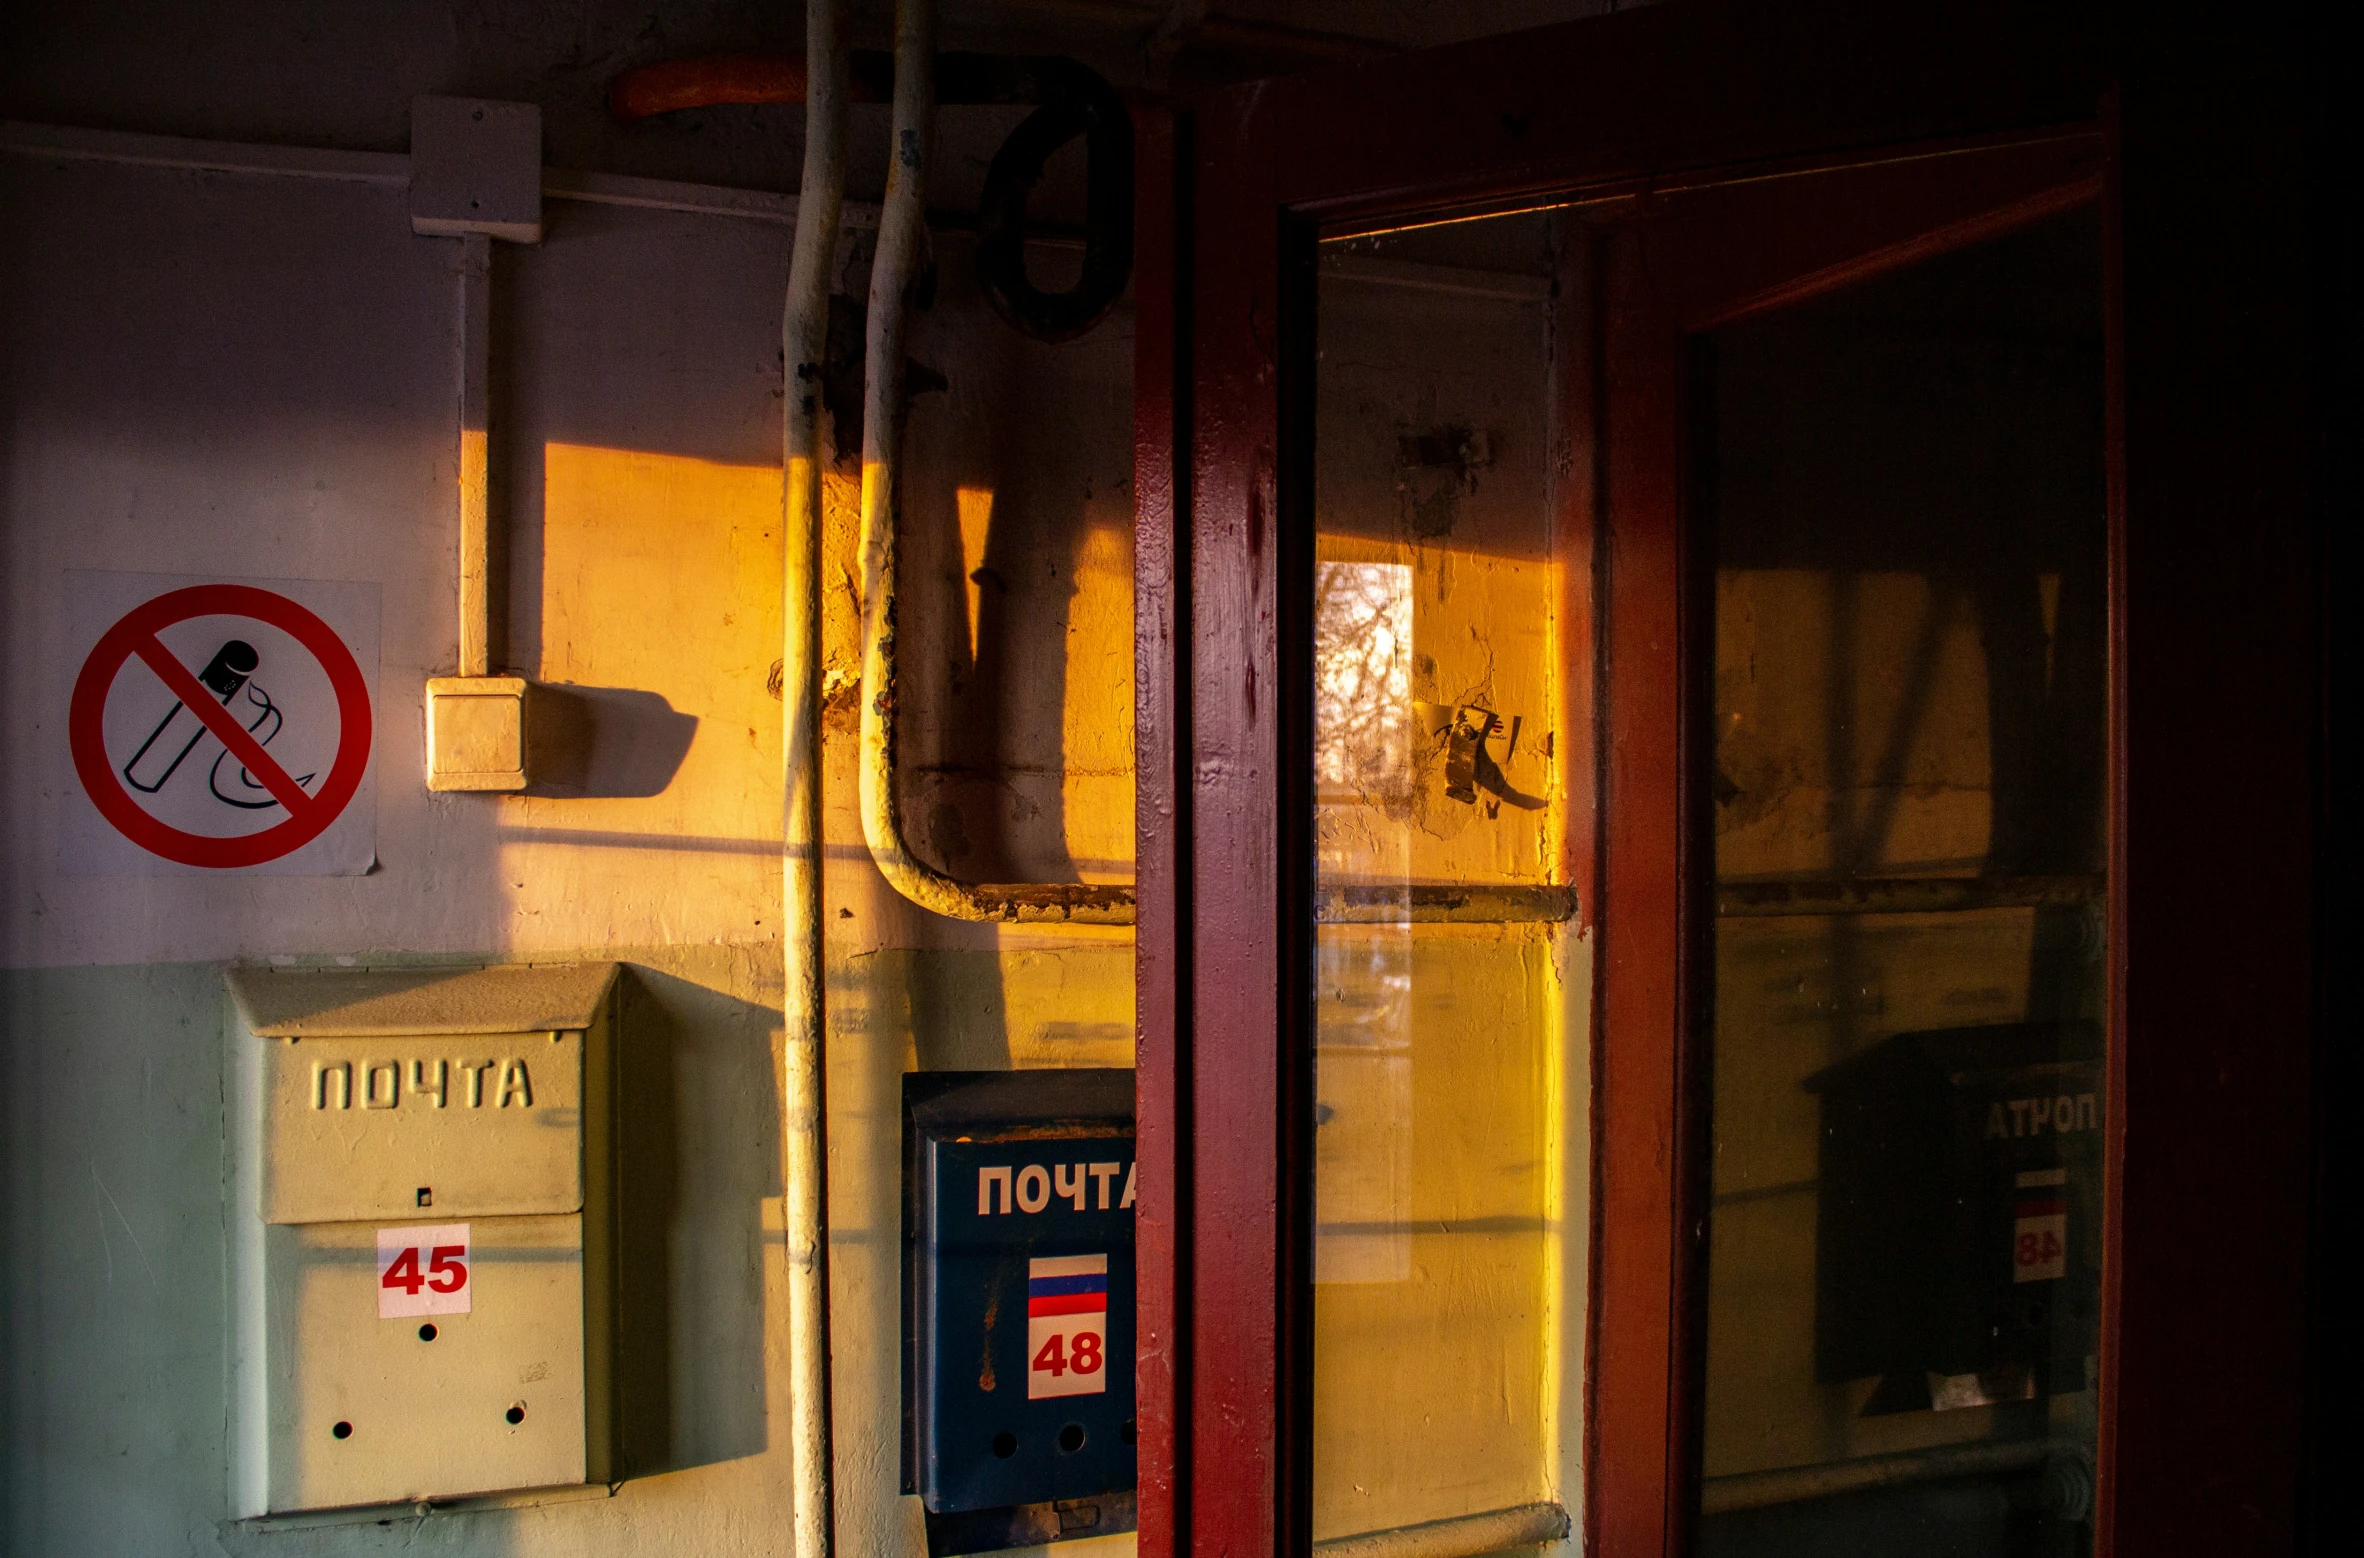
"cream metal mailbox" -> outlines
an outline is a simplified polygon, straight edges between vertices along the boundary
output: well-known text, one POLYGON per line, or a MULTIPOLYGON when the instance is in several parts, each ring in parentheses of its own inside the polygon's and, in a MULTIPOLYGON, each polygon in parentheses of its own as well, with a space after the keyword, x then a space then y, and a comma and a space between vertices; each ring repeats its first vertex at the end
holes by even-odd
POLYGON ((236 1011, 232 1084, 243 1125, 234 1162, 237 1413, 236 1503, 242 1515, 441 1499, 608 1480, 612 1437, 614 964, 485 969, 305 972, 241 969, 228 976, 236 1011))

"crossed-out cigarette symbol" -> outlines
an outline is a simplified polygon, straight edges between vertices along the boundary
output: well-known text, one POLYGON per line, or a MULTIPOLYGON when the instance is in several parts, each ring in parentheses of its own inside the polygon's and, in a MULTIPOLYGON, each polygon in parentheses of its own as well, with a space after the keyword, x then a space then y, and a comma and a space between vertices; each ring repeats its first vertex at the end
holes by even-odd
MULTIPOLYGON (((224 643, 196 678, 204 689, 218 698, 262 746, 268 746, 284 726, 285 716, 262 687, 251 679, 260 662, 258 652, 244 640, 230 639, 224 643)), ((159 793, 211 733, 202 718, 177 698, 120 771, 125 782, 145 795, 159 793)), ((243 810, 263 810, 282 803, 223 747, 215 753, 207 777, 208 790, 218 802, 243 810)), ((308 787, 317 774, 310 773, 294 778, 298 787, 308 787)))

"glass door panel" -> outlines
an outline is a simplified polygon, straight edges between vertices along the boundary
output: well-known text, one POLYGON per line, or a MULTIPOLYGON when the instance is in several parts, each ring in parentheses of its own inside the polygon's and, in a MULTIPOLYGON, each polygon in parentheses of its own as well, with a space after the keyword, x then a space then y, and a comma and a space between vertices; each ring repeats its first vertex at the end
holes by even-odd
POLYGON ((1688 508, 1712 560, 1712 1136, 1699 1551, 1707 1554, 2071 1554, 2090 1550, 2102 1207, 2106 556, 2101 225, 2090 206, 1811 301, 1690 338, 1688 508))
POLYGON ((1560 1497, 1559 1443, 1582 1425, 1567 1354, 1582 1328, 1581 1226, 1570 1249, 1569 1186, 1581 1181, 1588 974, 1572 965, 1567 849, 1571 752, 1590 691, 1570 685, 1567 647, 1590 575, 1589 550, 1570 567, 1559 532, 1566 432, 1554 415, 1554 217, 1533 213, 1324 243, 1319 257, 1313 574, 1316 947, 1313 1536, 1318 1540, 1542 1505, 1560 1497))
POLYGON ((1603 1371, 1697 1358, 1697 1551, 2068 1554, 2090 1549, 2101 1231, 2106 579, 2100 235, 2078 146, 2042 143, 1959 158, 1580 204, 1325 241, 1317 265, 1312 570, 1315 948, 1312 1525, 1316 1541, 1453 1520, 1494 1546, 1547 1539, 1582 1482, 1588 1297, 1603 1371), (1696 942, 1676 934, 1680 771, 1680 728, 1702 733, 1696 942), (1597 1041, 1608 1110, 1630 1123, 1595 1165, 1587 1126, 1597 1041), (1613 933, 1630 924, 1595 1034, 1592 921, 1613 933), (1698 1319, 1683 1304, 1692 1227, 1704 1230, 1698 1319), (1576 915, 1599 833, 1605 902, 1576 915), (1601 1219, 1602 1293, 1585 1292, 1593 1220, 1601 1219), (1680 1226, 1650 1255, 1651 1195, 1680 1226))

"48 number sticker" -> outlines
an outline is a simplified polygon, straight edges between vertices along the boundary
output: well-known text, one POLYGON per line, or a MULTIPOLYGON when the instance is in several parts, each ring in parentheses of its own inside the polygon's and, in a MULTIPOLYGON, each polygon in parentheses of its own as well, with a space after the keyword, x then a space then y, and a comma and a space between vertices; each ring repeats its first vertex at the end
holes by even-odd
POLYGON ((1029 1261, 1028 1321, 1028 1399, 1036 1399, 1106 1392, 1107 1255, 1035 1258, 1029 1261))
POLYGON ((376 1236, 378 1283, 378 1314, 381 1319, 472 1312, 472 1285, 469 1263, 469 1224, 378 1229, 376 1236))

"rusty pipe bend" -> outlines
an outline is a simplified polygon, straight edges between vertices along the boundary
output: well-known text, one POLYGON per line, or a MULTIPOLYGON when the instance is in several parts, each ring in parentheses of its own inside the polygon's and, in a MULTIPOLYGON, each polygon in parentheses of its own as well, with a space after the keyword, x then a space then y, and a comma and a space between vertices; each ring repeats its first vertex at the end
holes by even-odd
POLYGON ((1133 923, 1135 898, 1130 888, 1075 884, 974 884, 957 881, 918 859, 907 846, 896 790, 896 667, 898 464, 903 418, 903 374, 909 303, 927 259, 926 176, 932 144, 935 0, 901 0, 897 20, 893 152, 871 277, 867 334, 861 520, 863 643, 861 698, 860 810, 866 843, 880 872, 899 893, 925 909, 956 919, 1013 923, 1133 923))
MULTIPOLYGON (((800 204, 797 257, 783 330, 788 382, 784 487, 791 561, 782 693, 790 705, 788 914, 790 1002, 797 1003, 807 923, 817 952, 819 932, 818 687, 818 600, 797 583, 799 559, 805 584, 817 591, 820 511, 819 390, 825 357, 827 251, 818 242, 825 226, 832 251, 842 182, 843 103, 876 100, 886 86, 894 89, 894 149, 873 264, 867 327, 860 542, 863 567, 860 804, 865 841, 883 877, 913 903, 953 918, 980 922, 1131 924, 1135 897, 1128 887, 1074 883, 967 884, 937 872, 906 845, 895 781, 897 470, 903 410, 904 341, 911 293, 926 261, 925 177, 932 138, 936 56, 934 0, 901 0, 893 57, 824 47, 818 21, 807 55, 782 58, 709 57, 640 68, 617 79, 610 103, 626 119, 717 102, 808 102, 807 192, 822 188, 813 175, 823 122, 808 111, 821 100, 809 59, 836 58, 841 68, 820 80, 833 85, 828 213, 800 204), (796 786, 809 772, 812 795, 801 798, 796 786), (812 869, 800 876, 799 839, 812 869)), ((1067 62, 957 55, 942 60, 965 101, 1039 101, 1047 74, 1064 81, 1067 62)), ((808 1002, 814 1034, 820 1032, 820 969, 812 961, 808 1002)), ((1128 157, 1124 249, 1130 263, 1130 217, 1128 157)))

